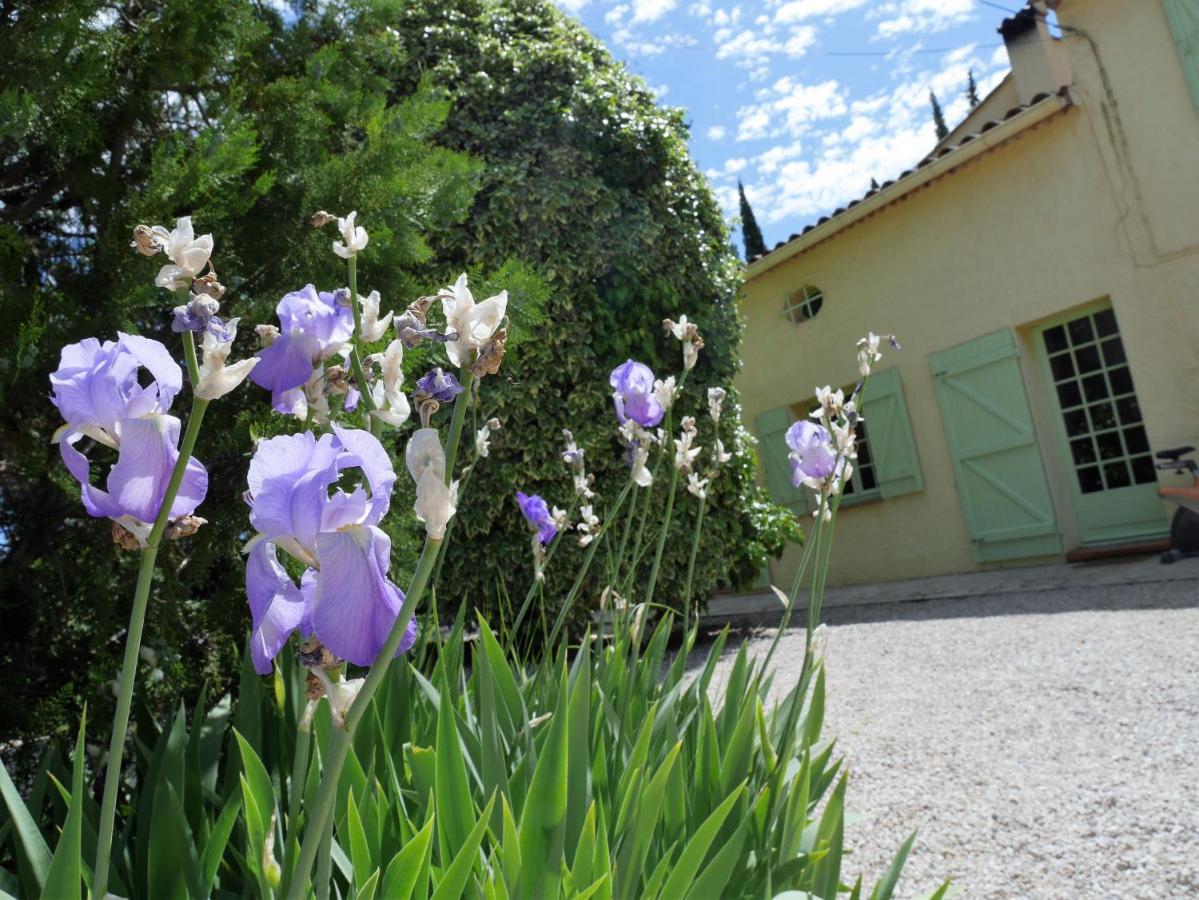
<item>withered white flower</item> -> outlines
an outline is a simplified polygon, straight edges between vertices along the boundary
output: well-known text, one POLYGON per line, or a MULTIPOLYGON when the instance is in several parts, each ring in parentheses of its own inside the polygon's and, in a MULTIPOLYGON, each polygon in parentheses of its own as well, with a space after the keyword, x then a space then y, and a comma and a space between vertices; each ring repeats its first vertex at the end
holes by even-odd
POLYGON ((881 337, 870 331, 867 336, 857 341, 858 352, 857 357, 860 374, 864 377, 869 375, 873 365, 881 359, 879 348, 881 337))
POLYGON ((714 422, 719 422, 722 414, 723 403, 727 395, 725 389, 718 387, 713 387, 708 389, 707 396, 708 401, 709 413, 714 422))
POLYGON ((732 454, 726 451, 721 440, 717 438, 714 443, 713 454, 713 461, 718 467, 727 463, 732 459, 732 454))
POLYGON ((580 534, 579 545, 586 548, 598 534, 600 522, 591 505, 583 505, 580 509, 580 521, 576 527, 580 534))
POLYGON ((695 323, 688 321, 686 314, 680 316, 677 322, 667 319, 662 322, 666 331, 682 342, 684 370, 690 370, 694 367, 698 359, 699 350, 703 348, 704 342, 695 323))
POLYGON ((176 226, 170 233, 162 226, 155 226, 150 229, 152 240, 160 246, 173 263, 162 266, 155 280, 157 286, 171 290, 187 289, 209 261, 214 245, 212 234, 195 237, 190 215, 177 219, 176 226))
POLYGON ((403 376, 402 368, 403 348, 402 341, 392 340, 381 357, 381 376, 371 387, 371 398, 374 405, 373 416, 393 427, 398 427, 406 421, 411 413, 411 408, 407 397, 402 390, 403 376))
POLYGON ((706 490, 710 480, 709 478, 700 479, 698 475, 694 472, 689 472, 688 477, 687 490, 696 497, 702 499, 706 497, 706 490))
POLYGON ((368 244, 369 237, 365 229, 359 226, 355 226, 356 210, 344 218, 337 218, 337 226, 343 241, 333 241, 333 250, 341 258, 348 259, 365 249, 368 244))
POLYGON ((815 388, 815 397, 819 406, 809 414, 811 418, 819 420, 827 417, 830 421, 840 416, 845 401, 844 392, 840 389, 834 390, 827 386, 815 388))
POLYGON ((644 445, 640 445, 634 448, 632 455, 631 477, 636 484, 642 487, 649 487, 652 483, 652 474, 646 465, 648 458, 648 448, 644 445))
POLYGON ((667 410, 672 404, 676 394, 676 380, 674 376, 670 376, 663 380, 655 380, 654 387, 654 395, 663 410, 667 410))
POLYGON ((361 305, 361 321, 360 338, 367 343, 372 343, 381 339, 391 323, 394 315, 393 311, 380 318, 379 313, 381 299, 379 291, 375 290, 365 297, 359 296, 359 301, 361 305))
POLYGON ((433 540, 443 540, 448 522, 456 510, 457 485, 450 486, 445 483, 446 471, 446 460, 437 429, 423 428, 414 432, 406 448, 406 461, 407 467, 416 484, 416 499, 414 510, 425 526, 428 537, 433 540))
POLYGON ((199 367, 200 377, 199 383, 195 387, 195 396, 207 400, 214 400, 224 396, 236 388, 244 380, 259 361, 257 356, 247 358, 231 365, 226 365, 237 330, 238 317, 227 321, 224 327, 226 340, 220 340, 211 330, 205 332, 202 342, 203 360, 199 367))
POLYGON ((691 415, 682 419, 680 437, 674 440, 675 448, 674 466, 683 473, 689 471, 694 461, 699 455, 703 448, 692 445, 697 432, 695 420, 691 415))
POLYGON ((500 421, 496 418, 491 418, 484 423, 483 427, 476 432, 475 443, 476 455, 481 458, 489 457, 490 445, 490 437, 493 431, 498 431, 502 427, 500 421))
POLYGON ((453 286, 445 288, 438 294, 446 321, 447 333, 455 333, 456 339, 445 343, 446 350, 451 362, 460 367, 471 365, 472 353, 486 346, 504 319, 508 299, 507 290, 476 304, 467 284, 467 276, 463 272, 453 286))

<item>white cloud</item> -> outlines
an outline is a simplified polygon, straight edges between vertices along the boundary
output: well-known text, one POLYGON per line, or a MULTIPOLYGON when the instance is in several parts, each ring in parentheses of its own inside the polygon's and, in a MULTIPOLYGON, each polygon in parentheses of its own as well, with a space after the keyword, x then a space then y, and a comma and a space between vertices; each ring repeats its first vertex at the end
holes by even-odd
POLYGON ((719 46, 716 55, 718 59, 739 59, 751 66, 758 65, 763 54, 780 53, 794 58, 801 56, 815 43, 816 30, 808 25, 791 29, 786 35, 777 34, 773 28, 760 30, 744 29, 734 35, 727 29, 714 36, 719 46))
POLYGON ((648 85, 649 89, 653 94, 657 100, 661 100, 667 96, 670 90, 669 85, 663 83, 658 85, 648 85))
POLYGON ((606 12, 604 16, 605 23, 611 26, 616 27, 623 25, 624 17, 629 11, 630 7, 626 4, 618 4, 606 12))
POLYGON ((792 78, 781 78, 757 94, 756 102, 738 110, 738 140, 755 141, 763 137, 776 137, 775 145, 725 161, 716 194, 728 216, 737 214, 735 191, 726 190, 734 164, 759 219, 764 224, 784 223, 794 232, 817 217, 864 195, 873 177, 881 183, 914 166, 936 143, 927 96, 930 88, 938 93, 951 128, 970 110, 964 94, 967 71, 972 68, 983 94, 1002 79, 1007 65, 987 52, 969 44, 943 55, 932 65, 916 71, 891 89, 852 98, 847 87, 832 80, 811 85, 792 78))
POLYGON ((738 111, 738 142, 783 135, 799 138, 813 121, 843 116, 848 110, 840 84, 832 80, 812 85, 797 82, 787 76, 775 82, 770 88, 759 91, 756 95, 762 102, 741 107, 738 111))
POLYGON ((705 133, 706 137, 710 140, 715 141, 722 141, 726 136, 727 132, 724 126, 717 125, 708 128, 705 133))
POLYGON ((735 158, 726 160, 724 168, 725 174, 735 174, 744 170, 748 164, 748 160, 743 158, 735 158))
POLYGON ((657 20, 677 6, 678 0, 633 0, 633 23, 649 23, 657 20))
POLYGON ((870 12, 870 17, 880 19, 876 32, 876 38, 892 38, 902 34, 939 32, 961 24, 971 18, 975 8, 975 0, 899 0, 882 4, 870 12))
POLYGON ((557 4, 562 8, 571 13, 576 15, 589 4, 590 0, 556 0, 557 4))
POLYGON ((775 11, 774 18, 775 23, 785 24, 819 16, 835 16, 856 8, 865 4, 868 0, 791 0, 782 5, 775 11))

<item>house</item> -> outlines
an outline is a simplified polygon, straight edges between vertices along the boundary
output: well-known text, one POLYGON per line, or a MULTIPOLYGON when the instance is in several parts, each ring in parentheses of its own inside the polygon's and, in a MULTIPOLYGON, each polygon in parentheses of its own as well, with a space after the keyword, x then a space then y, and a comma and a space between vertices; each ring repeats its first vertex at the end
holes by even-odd
MULTIPOLYGON (((841 509, 829 583, 850 584, 1055 561, 1161 542, 1172 511, 1155 492, 1178 477, 1156 469, 1152 452, 1199 442, 1199 2, 1191 0, 1037 0, 1001 25, 1012 73, 919 164, 749 262, 742 303, 747 325, 739 381, 746 422, 756 426, 764 485, 799 515, 811 509, 790 482, 783 431, 810 411, 814 385, 855 383, 854 342, 867 330, 898 335, 904 349, 887 352, 866 391, 858 468, 841 509), (1045 19, 1055 11, 1062 37, 1052 37, 1045 19)), ((773 583, 789 584, 801 554, 795 549, 773 564, 773 583)))

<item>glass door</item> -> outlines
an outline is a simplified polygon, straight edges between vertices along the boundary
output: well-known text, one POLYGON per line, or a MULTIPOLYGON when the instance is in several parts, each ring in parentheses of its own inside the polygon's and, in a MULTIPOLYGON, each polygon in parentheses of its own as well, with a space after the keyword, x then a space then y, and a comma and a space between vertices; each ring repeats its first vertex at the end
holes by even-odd
POLYGON ((1156 472, 1130 370, 1113 309, 1107 304, 1087 312, 1060 319, 1039 328, 1035 336, 1057 416, 1059 437, 1070 481, 1082 542, 1088 544, 1146 539, 1168 532, 1165 510, 1157 494, 1156 472))

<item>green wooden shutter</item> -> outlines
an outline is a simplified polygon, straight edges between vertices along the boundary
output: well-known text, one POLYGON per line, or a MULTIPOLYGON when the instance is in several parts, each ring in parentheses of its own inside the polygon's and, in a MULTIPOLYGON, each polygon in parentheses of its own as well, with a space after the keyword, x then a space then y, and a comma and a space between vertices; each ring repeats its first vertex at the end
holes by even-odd
POLYGON ((788 458, 789 450, 784 440, 785 433, 795 419, 789 407, 784 406, 761 414, 757 417, 758 451, 763 468, 768 492, 775 502, 788 507, 798 516, 807 512, 806 498, 802 489, 794 487, 792 483, 788 458))
POLYGON ((923 484, 913 435, 897 367, 893 367, 871 373, 866 390, 862 413, 881 494, 886 499, 922 490, 923 484))
POLYGON ((1193 0, 1163 0, 1163 4, 1179 57, 1180 62, 1195 106, 1199 110, 1199 5, 1193 0))
POLYGON ((930 359, 947 440, 953 459, 957 488, 976 561, 995 561, 1061 553, 1061 542, 1049 488, 1018 363, 1019 352, 1012 332, 1006 329, 932 355, 930 359))

